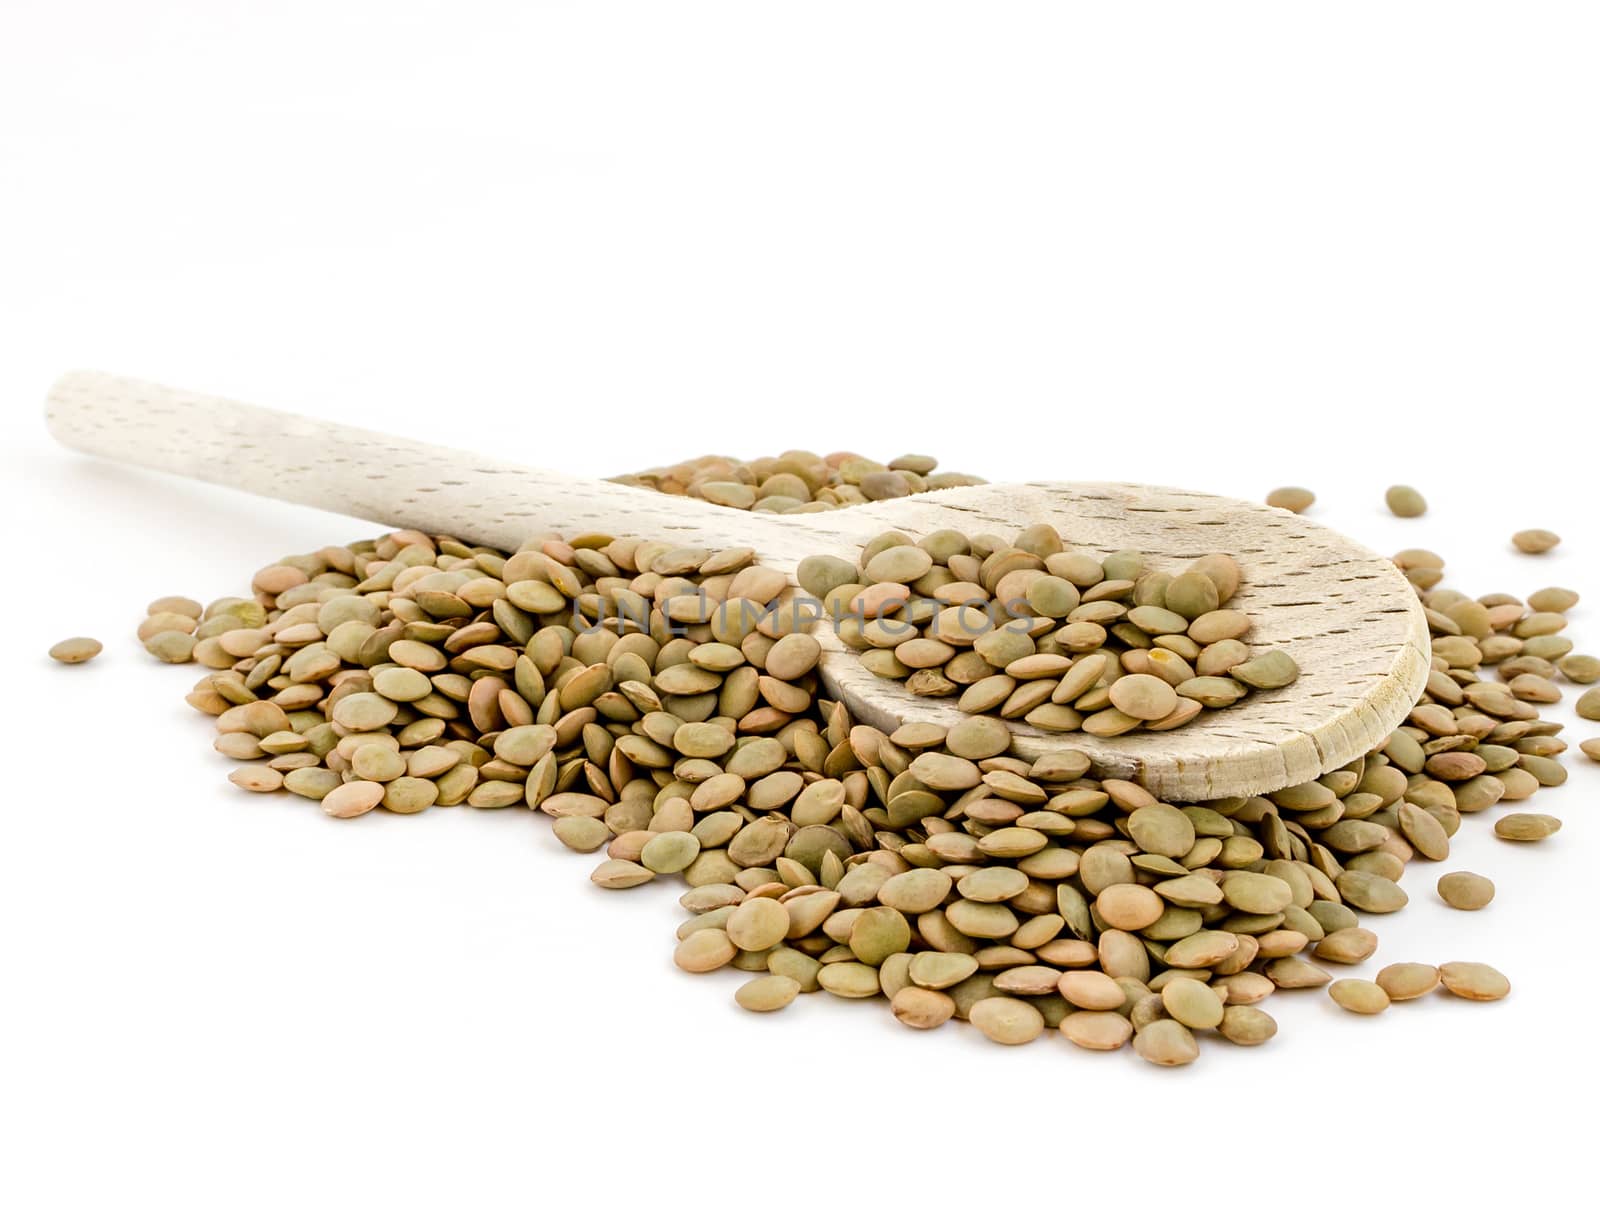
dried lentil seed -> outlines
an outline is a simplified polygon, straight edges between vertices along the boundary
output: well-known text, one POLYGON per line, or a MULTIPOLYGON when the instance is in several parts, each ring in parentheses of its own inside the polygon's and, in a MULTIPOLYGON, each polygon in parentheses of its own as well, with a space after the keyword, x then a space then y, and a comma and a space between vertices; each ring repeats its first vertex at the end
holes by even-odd
POLYGON ((1445 989, 1456 996, 1475 1001, 1491 1001, 1503 998, 1510 992, 1510 983, 1504 975, 1484 963, 1454 961, 1439 965, 1440 980, 1445 989))
POLYGON ((799 983, 787 976, 768 974, 755 978, 741 986, 735 993, 735 1000, 744 1009, 759 1013, 773 1012, 787 1007, 800 993, 799 983))
POLYGON ((103 647, 99 641, 90 637, 69 637, 51 646, 48 655, 56 661, 66 664, 80 664, 93 658, 101 652, 103 647))
POLYGON ((1332 982, 1328 991, 1330 998, 1346 1011, 1362 1015, 1375 1015, 1387 1009, 1391 1000, 1386 991, 1377 983, 1351 978, 1332 982))
POLYGON ((1424 996, 1436 989, 1441 978, 1438 967, 1412 962, 1402 962, 1387 966, 1376 974, 1376 982, 1392 1001, 1405 1001, 1424 996))
POLYGON ((1317 499, 1311 490, 1296 486, 1284 486, 1274 489, 1268 493, 1265 499, 1266 504, 1275 508, 1285 509, 1297 514, 1304 513, 1317 499))

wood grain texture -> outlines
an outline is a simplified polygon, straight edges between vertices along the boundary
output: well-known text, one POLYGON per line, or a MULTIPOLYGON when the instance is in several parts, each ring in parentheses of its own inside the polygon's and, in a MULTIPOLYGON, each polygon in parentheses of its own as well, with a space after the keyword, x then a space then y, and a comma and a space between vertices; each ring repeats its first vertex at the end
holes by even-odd
MULTIPOLYGON (((1416 596, 1394 565, 1331 530, 1281 510, 1212 495, 1133 485, 1040 483, 967 487, 812 515, 764 516, 612 483, 535 469, 455 450, 103 374, 77 372, 58 381, 46 406, 51 430, 62 443, 90 453, 393 526, 408 526, 510 550, 541 532, 601 531, 717 547, 751 545, 762 561, 791 575, 806 555, 826 551, 852 559, 863 542, 892 527, 915 537, 940 528, 1008 536, 1030 523, 1049 522, 1072 548, 1099 554, 1135 547, 1157 567, 1177 568, 1208 552, 1227 552, 1240 562, 1245 580, 1231 605, 1252 616, 1254 647, 1285 647, 1298 661, 1302 678, 1288 689, 1253 694, 1232 709, 1207 713, 1180 730, 1100 739, 1080 733, 1043 733, 1015 723, 1016 752, 1026 758, 1069 747, 1084 751, 1106 775, 1135 779, 1162 798, 1189 801, 1261 793, 1310 779, 1372 750, 1404 718, 1422 691, 1429 664, 1429 632, 1416 596)), ((961 716, 953 701, 913 697, 900 684, 871 676, 829 628, 822 628, 824 681, 858 719, 889 730, 909 719, 954 724, 961 716)))

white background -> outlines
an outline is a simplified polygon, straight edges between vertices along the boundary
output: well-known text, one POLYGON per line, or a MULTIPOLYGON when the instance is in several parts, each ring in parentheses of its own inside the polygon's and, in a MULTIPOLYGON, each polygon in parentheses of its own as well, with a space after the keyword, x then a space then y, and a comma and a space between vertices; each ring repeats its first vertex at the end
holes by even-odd
MULTIPOLYGON (((38 412, 52 377, 88 365, 597 474, 704 453, 850 446, 881 459, 914 448, 992 478, 1143 479, 1256 497, 1278 482, 1316 487, 1316 516, 1382 549, 1433 545, 1467 591, 1596 585, 1593 451, 1600 300, 1597 15, 1588 4, 475 4, 5 0, 0 10, 0 411, 4 412, 5 797, 0 808, 0 1213, 12 1219, 399 1219, 790 1214, 848 1202, 848 1213, 1126 1210, 1258 1200, 1314 1218, 1341 1185, 1366 1207, 1478 1216, 1574 1185, 1591 1155, 1595 766, 1571 753, 1572 782, 1537 803, 1568 822, 1551 844, 1507 847, 1471 818, 1449 863, 1493 875, 1501 897, 1478 915, 1444 910, 1428 867, 1409 873, 1410 911, 1382 920, 1376 960, 1484 958, 1511 975, 1516 993, 1497 1007, 1433 998, 1360 1021, 1320 996, 1271 999, 1282 1034, 1259 1051, 1219 1047, 1178 1075, 1045 1040, 1021 1051, 990 1047, 964 1026, 915 1035, 878 1007, 810 996, 777 1017, 736 1011, 733 973, 692 980, 671 968, 674 889, 603 895, 534 816, 465 811, 337 824, 307 806, 232 791, 203 721, 180 701, 196 674, 144 658, 131 634, 150 597, 234 593, 263 561, 367 532, 363 525, 79 459, 53 447, 38 412), (1380 493, 1397 478, 1423 487, 1434 511, 1410 525, 1385 516, 1380 493), (100 635, 107 653, 73 672, 43 660, 55 638, 100 635), (1568 540, 1542 560, 1512 554, 1509 532, 1539 524, 1568 540)), ((1600 622, 1586 605, 1573 621, 1580 647, 1600 653, 1600 622)))

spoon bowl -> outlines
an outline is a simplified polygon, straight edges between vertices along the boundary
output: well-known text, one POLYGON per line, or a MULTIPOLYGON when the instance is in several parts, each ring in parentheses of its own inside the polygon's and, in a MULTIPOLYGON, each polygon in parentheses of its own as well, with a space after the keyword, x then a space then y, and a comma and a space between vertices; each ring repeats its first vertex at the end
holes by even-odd
MULTIPOLYGON (((1102 775, 1134 780, 1162 799, 1200 801, 1262 793, 1310 780, 1378 747, 1419 699, 1430 667, 1429 630, 1416 595, 1395 565, 1333 531, 1280 509, 1202 493, 1128 484, 1040 483, 970 486, 814 514, 761 515, 591 478, 573 477, 423 443, 104 374, 74 372, 57 381, 47 400, 49 427, 59 441, 82 451, 283 500, 510 550, 541 532, 625 534, 715 549, 744 545, 792 580, 801 559, 822 552, 854 560, 862 544, 892 528, 915 538, 943 528, 1010 538, 1029 525, 1048 522, 1071 548, 1097 554, 1134 548, 1158 568, 1179 569, 1206 553, 1229 553, 1241 566, 1243 582, 1229 605, 1251 616, 1251 645, 1289 650, 1301 669, 1300 680, 1286 688, 1258 693, 1170 732, 1135 732, 1109 739, 1012 723, 1015 753, 1026 760, 1071 747, 1087 755, 1102 775)), ((909 720, 952 725, 964 718, 953 699, 914 696, 898 683, 871 675, 825 620, 818 625, 824 686, 859 720, 889 731, 909 720)))

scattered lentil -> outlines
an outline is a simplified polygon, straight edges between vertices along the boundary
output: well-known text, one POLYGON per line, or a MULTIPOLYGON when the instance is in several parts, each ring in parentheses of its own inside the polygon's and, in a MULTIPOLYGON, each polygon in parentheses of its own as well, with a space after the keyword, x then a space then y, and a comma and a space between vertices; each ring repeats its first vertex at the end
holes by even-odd
POLYGON ((1449 906, 1461 910, 1476 910, 1486 907, 1494 898, 1495 886, 1489 878, 1467 871, 1455 871, 1441 876, 1436 885, 1438 894, 1449 906))
POLYGON ((793 979, 783 975, 770 974, 754 978, 740 987, 735 993, 735 1001, 746 1010, 761 1013, 777 1011, 787 1007, 800 993, 800 984, 793 979))
POLYGON ((49 649, 49 657, 64 664, 80 664, 97 656, 103 649, 102 643, 91 637, 70 637, 58 642, 49 649))
POLYGON ((1400 518, 1413 518, 1422 516, 1427 510, 1426 500, 1415 488, 1403 485, 1390 486, 1385 495, 1386 503, 1391 513, 1400 518))
POLYGON ((1411 1000, 1432 992, 1439 985, 1440 973, 1438 967, 1412 962, 1402 962, 1387 966, 1376 974, 1376 982, 1392 1002, 1411 1000))
POLYGON ((1295 486, 1283 486, 1275 489, 1268 493, 1265 499, 1267 505, 1297 513, 1304 513, 1317 499, 1311 490, 1295 486))
POLYGON ((1457 996, 1476 1001, 1491 1001, 1503 998, 1510 992, 1510 983, 1503 974, 1486 964, 1471 962, 1451 962, 1440 965, 1440 980, 1445 989, 1457 996))
POLYGON ((1547 815, 1527 813, 1517 813, 1501 817, 1494 825, 1495 835, 1503 840, 1518 842, 1528 842, 1544 840, 1560 830, 1562 823, 1559 819, 1547 815))
POLYGON ((1352 978, 1347 978, 1333 982, 1330 986, 1328 992, 1333 1001, 1346 1011, 1363 1015, 1375 1015, 1387 1009, 1391 1001, 1387 992, 1378 983, 1352 978))
POLYGON ((1516 532, 1512 537, 1512 542, 1517 549, 1528 554, 1540 554, 1550 551, 1560 543, 1560 537, 1553 532, 1542 529, 1529 529, 1516 532))

